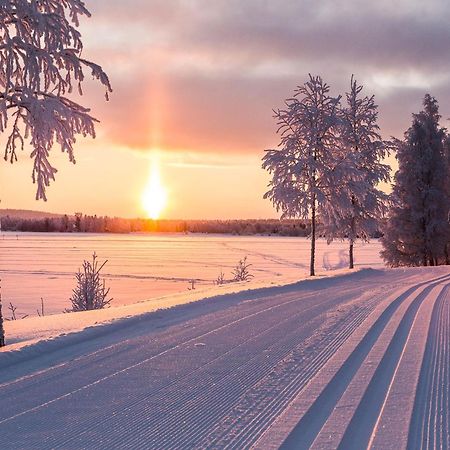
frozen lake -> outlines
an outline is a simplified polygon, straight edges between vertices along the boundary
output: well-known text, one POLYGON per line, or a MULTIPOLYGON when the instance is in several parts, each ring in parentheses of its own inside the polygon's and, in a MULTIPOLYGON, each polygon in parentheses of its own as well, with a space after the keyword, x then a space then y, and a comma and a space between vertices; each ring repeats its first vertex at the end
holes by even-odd
MULTIPOLYGON (((95 250, 100 261, 109 260, 103 271, 113 299, 113 305, 123 305, 173 293, 186 291, 190 285, 189 280, 195 279, 197 288, 213 284, 221 270, 229 280, 232 270, 239 260, 247 256, 251 272, 258 281, 281 281, 285 279, 302 278, 308 274, 310 241, 304 238, 292 237, 162 234, 75 234, 13 233, 3 232, 0 238, 0 274, 2 286, 3 312, 7 318, 10 314, 7 305, 11 302, 16 306, 18 313, 35 315, 42 296, 45 302, 46 314, 57 313, 70 306, 69 298, 75 283, 74 275, 85 259, 90 259, 95 250)), ((317 246, 316 272, 330 271, 345 268, 348 262, 346 242, 336 242, 329 245, 321 239, 317 246)), ((355 249, 355 267, 381 267, 385 266, 379 255, 381 245, 375 240, 368 244, 358 243, 355 249)))

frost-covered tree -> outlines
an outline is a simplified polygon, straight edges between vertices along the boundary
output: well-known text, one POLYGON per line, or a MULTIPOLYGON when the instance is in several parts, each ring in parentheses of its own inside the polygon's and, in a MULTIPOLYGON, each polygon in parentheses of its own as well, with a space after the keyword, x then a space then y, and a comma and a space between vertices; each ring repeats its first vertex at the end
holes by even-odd
POLYGON ((73 148, 77 135, 90 136, 95 137, 94 124, 96 120, 90 114, 88 109, 78 104, 71 98, 74 88, 81 94, 86 68, 106 89, 106 96, 112 90, 107 76, 100 66, 82 57, 83 43, 78 28, 80 16, 91 16, 82 0, 9 0, 0 2, 0 132, 7 132, 4 160, 14 163, 17 159, 17 152, 29 142, 33 161, 32 178, 37 185, 36 199, 46 199, 46 188, 55 177, 56 170, 49 161, 51 149, 55 143, 67 154, 70 161, 75 163, 73 148))
POLYGON ((70 299, 73 308, 69 311, 84 311, 97 309, 101 309, 108 305, 113 300, 108 297, 110 288, 106 288, 105 279, 101 279, 100 272, 107 262, 107 260, 100 265, 99 265, 96 254, 94 253, 92 258, 92 262, 85 260, 82 266, 82 270, 80 269, 76 275, 77 284, 70 299))
POLYGON ((240 259, 238 263, 235 267, 232 272, 233 276, 233 281, 239 282, 242 281, 250 281, 250 279, 254 277, 254 275, 250 273, 249 268, 252 264, 247 263, 247 256, 245 256, 241 261, 240 259))
POLYGON ((341 124, 340 147, 342 154, 342 159, 349 170, 343 174, 339 188, 337 192, 331 191, 331 196, 339 192, 339 198, 331 202, 335 206, 338 201, 342 202, 339 209, 333 208, 333 214, 327 220, 328 227, 327 234, 330 239, 335 237, 349 239, 349 268, 354 268, 354 243, 358 238, 368 241, 378 226, 379 220, 384 216, 386 211, 387 195, 376 187, 381 182, 388 182, 390 178, 390 167, 381 161, 387 156, 387 148, 380 135, 377 122, 378 114, 378 109, 373 95, 369 97, 360 95, 363 89, 352 76, 351 81, 350 92, 346 92, 346 103, 341 109, 341 124))
POLYGON ((450 265, 450 136, 447 134, 445 141, 444 149, 445 153, 446 174, 445 181, 446 195, 447 203, 445 209, 447 216, 448 238, 444 244, 444 248, 445 264, 450 265))
MULTIPOLYGON (((310 276, 315 275, 315 246, 318 216, 331 207, 329 200, 330 191, 337 188, 337 180, 342 177, 344 168, 341 163, 338 152, 338 113, 340 97, 332 97, 329 93, 330 89, 320 76, 309 76, 309 80, 295 91, 294 97, 285 101, 286 109, 274 111, 278 126, 278 132, 281 137, 280 148, 267 150, 263 160, 263 166, 272 176, 268 191, 264 196, 272 201, 277 210, 282 212, 282 218, 311 218, 311 237, 310 276)), ((328 211, 323 217, 332 215, 328 211)))
POLYGON ((439 124, 440 118, 436 99, 427 94, 423 100, 424 110, 413 116, 412 126, 406 131, 404 141, 394 140, 399 169, 395 175, 392 197, 392 205, 382 241, 384 248, 382 256, 390 266, 423 266, 439 264, 445 260, 444 250, 448 241, 448 198, 446 185, 448 177, 445 150, 446 132, 439 124))

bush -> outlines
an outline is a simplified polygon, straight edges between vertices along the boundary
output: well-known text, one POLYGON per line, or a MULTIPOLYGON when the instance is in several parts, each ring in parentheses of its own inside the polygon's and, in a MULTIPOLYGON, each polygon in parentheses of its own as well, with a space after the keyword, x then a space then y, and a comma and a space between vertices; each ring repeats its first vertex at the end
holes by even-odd
POLYGON ((84 260, 82 267, 76 275, 77 286, 73 291, 72 297, 69 299, 72 303, 72 309, 69 311, 85 311, 89 310, 102 309, 112 301, 112 298, 107 299, 110 288, 106 289, 105 280, 100 278, 100 272, 107 262, 106 259, 100 266, 97 260, 97 256, 94 251, 91 262, 84 260))
POLYGON ((225 282, 225 277, 223 271, 221 270, 215 281, 215 284, 218 285, 223 285, 225 282))
POLYGON ((248 268, 252 265, 247 263, 247 256, 240 260, 236 266, 233 270, 232 275, 233 273, 233 280, 237 282, 242 281, 248 281, 252 278, 255 277, 249 272, 248 268))

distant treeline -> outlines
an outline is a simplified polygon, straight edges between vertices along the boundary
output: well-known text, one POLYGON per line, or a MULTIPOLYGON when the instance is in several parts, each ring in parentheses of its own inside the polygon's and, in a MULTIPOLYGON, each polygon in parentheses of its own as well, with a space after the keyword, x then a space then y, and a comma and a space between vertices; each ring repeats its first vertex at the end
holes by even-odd
POLYGON ((210 233, 244 235, 253 235, 258 234, 288 236, 307 236, 310 232, 310 226, 307 221, 270 219, 262 220, 162 220, 113 218, 105 216, 91 216, 77 213, 73 216, 65 215, 58 217, 34 218, 21 218, 8 215, 1 217, 1 230, 6 231, 29 232, 78 232, 101 233, 160 232, 191 233, 210 233))

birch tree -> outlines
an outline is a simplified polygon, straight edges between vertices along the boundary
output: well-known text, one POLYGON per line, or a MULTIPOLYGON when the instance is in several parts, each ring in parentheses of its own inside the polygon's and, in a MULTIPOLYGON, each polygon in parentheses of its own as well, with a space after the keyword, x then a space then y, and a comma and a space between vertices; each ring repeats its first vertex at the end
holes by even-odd
POLYGON ((274 111, 281 140, 278 149, 267 150, 263 160, 263 166, 272 176, 268 191, 264 196, 272 201, 277 211, 282 211, 282 218, 311 218, 310 276, 315 276, 315 249, 318 218, 322 211, 330 207, 328 200, 330 189, 336 187, 336 180, 339 175, 339 160, 336 150, 338 143, 338 112, 340 97, 334 97, 329 94, 330 89, 320 76, 310 76, 308 81, 303 85, 298 87, 293 97, 285 101, 285 109, 274 111))
POLYGON ((98 64, 82 58, 83 42, 78 29, 80 16, 91 16, 82 0, 11 0, 0 2, 0 131, 8 134, 3 158, 11 163, 17 161, 17 152, 28 144, 31 148, 31 157, 33 161, 32 180, 37 185, 36 199, 46 199, 46 189, 54 178, 57 171, 50 161, 51 148, 56 144, 67 154, 70 161, 75 164, 74 147, 77 135, 96 137, 94 126, 96 120, 90 113, 89 109, 75 102, 72 94, 75 89, 81 95, 86 70, 106 88, 106 98, 111 90, 110 83, 106 74, 98 64))
POLYGON ((350 91, 346 93, 346 104, 341 109, 341 124, 340 147, 342 154, 341 158, 347 170, 343 172, 339 189, 339 197, 332 201, 333 210, 337 210, 338 214, 334 213, 327 219, 329 239, 336 237, 349 240, 349 269, 354 268, 354 244, 357 239, 368 241, 377 228, 380 220, 386 213, 388 196, 376 187, 381 182, 388 182, 390 178, 390 167, 382 162, 387 155, 387 147, 381 137, 377 121, 378 117, 378 108, 375 102, 374 96, 362 96, 363 86, 358 84, 352 75, 350 86, 350 91))

